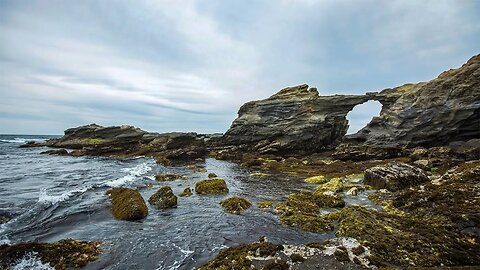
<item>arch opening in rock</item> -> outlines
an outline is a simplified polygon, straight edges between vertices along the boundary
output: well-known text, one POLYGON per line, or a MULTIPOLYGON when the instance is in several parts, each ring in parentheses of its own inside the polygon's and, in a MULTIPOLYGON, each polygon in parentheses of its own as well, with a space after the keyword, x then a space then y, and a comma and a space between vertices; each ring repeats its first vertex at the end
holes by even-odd
POLYGON ((380 112, 382 108, 382 104, 377 101, 371 100, 364 103, 358 105, 353 108, 353 110, 348 113, 346 117, 348 121, 349 127, 346 135, 354 134, 367 125, 374 117, 379 116, 380 112))

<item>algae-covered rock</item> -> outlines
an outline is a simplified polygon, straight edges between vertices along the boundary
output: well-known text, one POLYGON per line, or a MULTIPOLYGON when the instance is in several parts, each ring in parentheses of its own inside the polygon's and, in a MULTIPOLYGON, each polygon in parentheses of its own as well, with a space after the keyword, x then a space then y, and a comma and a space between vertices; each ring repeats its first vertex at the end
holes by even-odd
POLYGON ((397 162, 393 162, 383 166, 378 166, 365 170, 365 184, 366 184, 378 189, 382 189, 384 188, 389 190, 394 191, 424 183, 429 180, 427 176, 422 169, 403 163, 397 162))
POLYGON ((114 188, 107 191, 107 195, 109 195, 111 199, 112 203, 112 212, 113 216, 117 219, 131 221, 139 220, 145 218, 148 214, 148 209, 146 205, 144 200, 139 192, 135 190, 127 188, 114 188))
POLYGON ((10 245, 0 245, 0 269, 10 269, 11 265, 14 264, 20 260, 25 256, 32 253, 36 253, 39 258, 43 263, 47 263, 56 269, 63 269, 80 268, 85 266, 90 262, 97 260, 98 256, 100 253, 100 242, 92 241, 86 241, 67 239, 52 243, 24 243, 8 246, 10 245))
POLYGON ((156 207, 160 209, 169 208, 175 207, 177 204, 177 198, 173 193, 172 189, 168 186, 163 186, 155 193, 149 198, 148 202, 156 207))
POLYGON ((342 179, 337 177, 337 178, 330 179, 329 181, 325 183, 320 185, 317 187, 315 192, 318 193, 336 193, 342 191, 345 187, 344 183, 343 183, 342 179))
POLYGON ((271 208, 273 206, 273 202, 271 201, 261 201, 257 203, 258 208, 271 208))
POLYGON ((217 178, 218 176, 214 173, 209 173, 208 176, 208 178, 217 178))
POLYGON ((353 206, 344 208, 337 214, 338 226, 335 232, 337 236, 357 238, 364 245, 371 248, 373 255, 380 259, 379 264, 390 264, 406 266, 423 266, 433 267, 443 265, 447 266, 464 265, 478 265, 480 261, 480 243, 472 243, 451 224, 443 219, 428 216, 420 217, 409 215, 404 216, 371 210, 361 207, 353 206))
POLYGON ((224 200, 220 202, 220 205, 227 211, 234 214, 239 214, 251 207, 252 204, 247 200, 243 198, 235 196, 224 200))
POLYGON ((213 179, 203 180, 196 183, 195 188, 196 193, 204 195, 213 194, 224 194, 229 192, 228 188, 225 181, 223 179, 217 178, 218 179, 213 179))
POLYGON ((243 244, 223 250, 212 260, 206 264, 200 267, 199 270, 203 270, 234 269, 242 270, 251 269, 252 261, 251 257, 266 257, 273 256, 279 251, 283 250, 283 246, 264 241, 261 241, 248 244, 243 244))
POLYGON ((192 191, 190 187, 186 187, 179 195, 179 196, 184 197, 188 197, 193 195, 192 191))
POLYGON ((304 181, 308 183, 317 184, 322 184, 327 182, 328 180, 325 176, 321 175, 317 175, 319 176, 315 176, 307 178, 304 181))
POLYGON ((171 181, 179 179, 186 180, 188 179, 188 177, 177 174, 158 174, 155 176, 155 180, 158 181, 171 181))

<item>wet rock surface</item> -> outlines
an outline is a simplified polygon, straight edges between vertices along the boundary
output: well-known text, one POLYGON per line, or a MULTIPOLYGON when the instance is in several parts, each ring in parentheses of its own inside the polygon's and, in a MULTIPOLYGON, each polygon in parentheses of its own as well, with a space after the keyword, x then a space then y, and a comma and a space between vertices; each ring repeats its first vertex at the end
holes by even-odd
POLYGON ((148 202, 152 205, 159 209, 162 209, 176 207, 177 203, 177 197, 173 194, 173 190, 168 186, 163 186, 149 198, 148 202))

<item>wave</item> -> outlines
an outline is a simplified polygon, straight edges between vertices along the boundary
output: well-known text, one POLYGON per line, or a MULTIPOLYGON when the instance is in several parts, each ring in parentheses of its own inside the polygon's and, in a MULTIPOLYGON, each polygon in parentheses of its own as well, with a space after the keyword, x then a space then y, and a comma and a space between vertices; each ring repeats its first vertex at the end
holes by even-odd
POLYGON ((27 254, 12 267, 11 269, 16 270, 24 270, 28 269, 39 270, 53 270, 55 269, 48 264, 49 263, 44 263, 39 259, 38 254, 39 253, 33 252, 27 254))
POLYGON ((83 193, 92 188, 92 186, 88 186, 83 188, 64 192, 62 194, 56 195, 48 195, 46 191, 46 189, 41 189, 39 195, 38 202, 41 203, 47 203, 54 204, 65 201, 75 195, 83 193))
POLYGON ((105 186, 112 187, 119 187, 121 186, 135 181, 137 177, 139 177, 147 173, 152 170, 152 167, 150 166, 146 163, 143 163, 136 166, 135 167, 122 169, 122 171, 127 173, 128 174, 118 179, 110 181, 106 183, 105 182, 105 186))
POLYGON ((0 139, 0 142, 9 143, 25 143, 29 141, 44 141, 47 139, 43 138, 27 138, 15 137, 17 138, 9 139, 0 139))

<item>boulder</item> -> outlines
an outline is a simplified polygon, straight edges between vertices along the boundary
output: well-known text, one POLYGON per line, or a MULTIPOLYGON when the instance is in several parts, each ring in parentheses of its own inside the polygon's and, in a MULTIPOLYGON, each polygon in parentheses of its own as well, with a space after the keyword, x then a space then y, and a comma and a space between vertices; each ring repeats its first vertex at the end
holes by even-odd
POLYGON ((366 170, 364 177, 364 183, 373 187, 377 189, 387 189, 391 191, 396 191, 401 189, 418 185, 429 181, 429 179, 423 170, 419 168, 403 163, 399 162, 392 162, 388 164, 380 166, 376 166, 366 170))
POLYGON ((196 193, 204 195, 215 194, 224 194, 229 192, 229 190, 227 186, 225 181, 222 179, 216 178, 218 179, 215 179, 203 180, 196 183, 195 188, 196 193))
POLYGON ((247 209, 251 207, 252 204, 247 200, 243 198, 235 196, 224 200, 220 202, 220 205, 228 212, 235 214, 239 214, 243 212, 247 209))
POLYGON ((158 174, 155 176, 155 180, 160 182, 167 181, 171 181, 179 179, 183 180, 187 180, 188 178, 185 176, 177 174, 158 174))
POLYGON ((168 186, 163 186, 149 198, 148 202, 152 205, 153 205, 159 209, 169 208, 176 207, 177 203, 177 198, 173 193, 172 189, 168 186))
POLYGON ((113 216, 117 219, 123 220, 132 221, 140 220, 144 218, 148 215, 148 209, 146 205, 144 200, 139 192, 135 190, 127 188, 113 188, 106 192, 110 196, 112 203, 112 212, 113 216))

